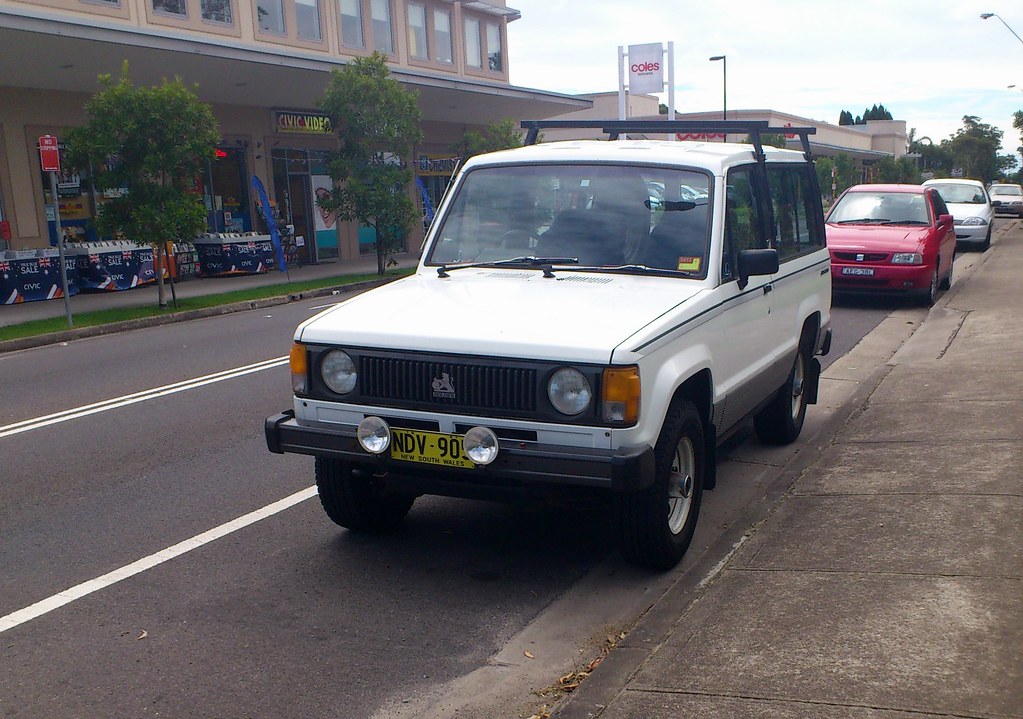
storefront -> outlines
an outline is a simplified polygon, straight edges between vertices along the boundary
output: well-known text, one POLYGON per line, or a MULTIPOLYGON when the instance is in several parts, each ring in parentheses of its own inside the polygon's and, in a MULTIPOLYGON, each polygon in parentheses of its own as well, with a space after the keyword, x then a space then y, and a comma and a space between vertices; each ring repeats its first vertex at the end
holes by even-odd
POLYGON ((215 157, 208 163, 206 171, 197 183, 198 189, 203 196, 207 217, 208 231, 212 233, 240 233, 253 231, 247 167, 247 141, 239 141, 233 145, 222 144, 215 149, 215 157))

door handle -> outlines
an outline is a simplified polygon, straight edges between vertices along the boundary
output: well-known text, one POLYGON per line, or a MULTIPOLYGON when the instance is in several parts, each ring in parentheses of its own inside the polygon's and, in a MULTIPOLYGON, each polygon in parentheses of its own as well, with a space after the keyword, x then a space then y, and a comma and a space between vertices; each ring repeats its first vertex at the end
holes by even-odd
POLYGON ((773 285, 769 284, 764 284, 763 289, 765 295, 769 293, 773 290, 773 285))

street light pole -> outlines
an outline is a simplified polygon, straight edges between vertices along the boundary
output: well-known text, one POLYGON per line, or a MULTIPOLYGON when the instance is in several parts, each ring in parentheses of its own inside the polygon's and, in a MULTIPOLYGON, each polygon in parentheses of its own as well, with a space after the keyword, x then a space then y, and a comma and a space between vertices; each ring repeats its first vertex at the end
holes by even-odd
POLYGON ((982 13, 979 17, 984 20, 994 17, 998 18, 1002 23, 1016 38, 1023 45, 1023 38, 1012 29, 998 14, 994 13, 982 13))
POLYGON ((727 62, 725 54, 709 57, 709 61, 722 61, 723 73, 723 120, 727 120, 727 62))

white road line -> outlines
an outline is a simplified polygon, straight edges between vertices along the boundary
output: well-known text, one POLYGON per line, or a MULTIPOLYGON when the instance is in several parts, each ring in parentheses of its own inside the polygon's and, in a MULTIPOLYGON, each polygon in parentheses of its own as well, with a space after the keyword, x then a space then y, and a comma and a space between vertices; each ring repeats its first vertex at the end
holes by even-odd
POLYGON ((74 601, 189 552, 261 520, 283 511, 316 495, 317 491, 314 485, 285 498, 148 556, 93 579, 84 582, 0 618, 0 633, 37 618, 74 601))
POLYGON ((110 410, 200 387, 217 382, 288 364, 288 357, 280 357, 179 382, 67 410, 40 417, 0 426, 0 439, 5 437, 110 410))

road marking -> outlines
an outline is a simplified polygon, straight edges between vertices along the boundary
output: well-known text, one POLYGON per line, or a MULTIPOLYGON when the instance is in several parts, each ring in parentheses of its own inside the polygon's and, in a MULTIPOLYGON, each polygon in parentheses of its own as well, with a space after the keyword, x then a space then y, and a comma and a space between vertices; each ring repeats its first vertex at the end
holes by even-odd
POLYGON ((0 439, 9 436, 141 402, 162 397, 230 379, 288 364, 289 358, 285 356, 207 375, 91 404, 54 413, 49 415, 0 426, 0 439))
POLYGON ((316 495, 317 491, 314 485, 285 498, 167 548, 98 577, 79 584, 0 618, 0 633, 4 632, 55 610, 67 604, 187 553, 250 525, 283 511, 316 495))

